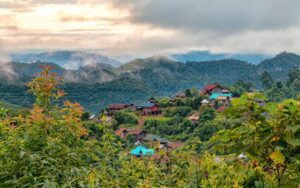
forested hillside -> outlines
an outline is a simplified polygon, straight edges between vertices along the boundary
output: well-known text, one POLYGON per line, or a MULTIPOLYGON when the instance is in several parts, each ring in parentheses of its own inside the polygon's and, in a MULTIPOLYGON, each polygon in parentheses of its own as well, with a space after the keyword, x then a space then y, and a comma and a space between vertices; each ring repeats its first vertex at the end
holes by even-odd
MULTIPOLYGON (((288 78, 288 72, 292 69, 300 66, 300 58, 298 55, 284 52, 271 59, 265 60, 256 66, 252 64, 237 60, 225 60, 198 62, 191 62, 183 63, 174 61, 164 57, 154 57, 143 59, 138 59, 116 68, 109 65, 100 63, 84 66, 76 70, 68 70, 52 63, 47 63, 56 67, 52 70, 64 78, 61 87, 67 91, 70 99, 77 99, 83 106, 92 111, 105 107, 108 103, 116 103, 140 100, 152 96, 167 96, 172 95, 177 92, 192 87, 201 88, 205 85, 217 82, 218 83, 230 86, 240 80, 252 82, 259 90, 261 86, 260 76, 264 71, 268 71, 275 81, 278 80, 286 81, 288 78), (105 98, 105 102, 100 99, 105 98)), ((31 95, 25 94, 25 83, 34 77, 40 69, 39 66, 46 63, 36 62, 31 64, 17 63, 12 63, 13 78, 8 81, 2 75, 1 84, 0 99, 16 104, 27 106, 32 103, 31 95)))
MULTIPOLYGON (((89 119, 79 103, 64 100, 66 93, 57 87, 61 80, 57 75, 50 72, 51 67, 43 66, 43 72, 27 84, 29 91, 34 97, 34 107, 19 112, 9 106, 0 104, 0 187, 248 187, 285 187, 298 188, 300 180, 299 162, 300 136, 300 114, 299 99, 289 99, 278 103, 268 102, 263 104, 257 101, 268 101, 267 97, 257 92, 246 92, 239 97, 233 99, 223 112, 216 111, 214 107, 206 104, 198 103, 209 96, 200 95, 196 89, 189 89, 185 91, 187 97, 172 99, 164 98, 157 101, 161 105, 162 115, 144 117, 138 111, 127 109, 118 111, 112 116, 107 116, 105 112, 100 114, 94 119, 89 119), (138 134, 146 129, 147 133, 142 140, 130 134, 124 137, 118 133, 127 128, 137 127, 133 133, 138 134), (198 115, 197 121, 189 117, 194 114, 198 115), (138 149, 137 153, 133 152, 138 149)), ((269 79, 264 79, 264 85, 270 83, 269 79)), ((131 92, 124 89, 123 92, 131 92)))

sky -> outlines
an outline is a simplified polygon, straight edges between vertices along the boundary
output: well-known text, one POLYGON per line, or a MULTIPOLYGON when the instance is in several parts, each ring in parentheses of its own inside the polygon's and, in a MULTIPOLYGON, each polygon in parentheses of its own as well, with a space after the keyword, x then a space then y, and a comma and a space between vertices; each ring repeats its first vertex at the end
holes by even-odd
POLYGON ((157 55, 168 53, 175 53, 193 50, 207 50, 218 53, 247 53, 274 54, 285 51, 300 53, 300 0, 295 0, 0 0, 0 57, 5 59, 5 53, 28 50, 47 50, 51 51, 60 49, 81 50, 92 50, 115 58, 157 55))

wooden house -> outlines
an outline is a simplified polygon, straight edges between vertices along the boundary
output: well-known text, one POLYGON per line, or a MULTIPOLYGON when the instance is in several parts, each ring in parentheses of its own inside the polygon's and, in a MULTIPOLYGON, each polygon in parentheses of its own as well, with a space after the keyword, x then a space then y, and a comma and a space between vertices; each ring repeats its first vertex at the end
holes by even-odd
POLYGON ((148 99, 147 103, 151 103, 158 104, 158 99, 157 101, 154 97, 150 97, 152 98, 148 99))
POLYGON ((115 131, 115 134, 124 139, 125 138, 126 138, 128 130, 127 128, 119 128, 119 129, 115 131))
POLYGON ((223 89, 224 90, 226 89, 218 84, 212 84, 210 85, 205 86, 201 93, 203 95, 211 95, 215 93, 222 93, 223 89))
POLYGON ((146 137, 147 133, 146 131, 138 129, 128 129, 127 135, 129 135, 133 136, 135 141, 138 142, 136 141, 141 141, 146 137))
POLYGON ((112 104, 108 106, 107 109, 107 114, 110 116, 115 115, 113 114, 117 111, 123 110, 121 109, 126 109, 130 106, 127 104, 112 104))
POLYGON ((161 110, 160 112, 160 106, 158 104, 154 103, 140 103, 142 104, 137 104, 135 105, 136 111, 141 112, 139 113, 146 116, 149 115, 156 115, 160 114, 161 110))

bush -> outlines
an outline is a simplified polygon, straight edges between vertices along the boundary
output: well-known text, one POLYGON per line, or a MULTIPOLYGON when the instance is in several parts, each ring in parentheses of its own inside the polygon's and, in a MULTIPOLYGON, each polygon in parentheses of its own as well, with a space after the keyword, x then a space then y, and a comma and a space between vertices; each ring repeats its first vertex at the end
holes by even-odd
POLYGON ((114 118, 117 122, 118 125, 123 124, 134 124, 134 125, 138 124, 138 120, 136 115, 133 113, 127 110, 121 110, 117 112, 116 112, 114 116, 114 118))

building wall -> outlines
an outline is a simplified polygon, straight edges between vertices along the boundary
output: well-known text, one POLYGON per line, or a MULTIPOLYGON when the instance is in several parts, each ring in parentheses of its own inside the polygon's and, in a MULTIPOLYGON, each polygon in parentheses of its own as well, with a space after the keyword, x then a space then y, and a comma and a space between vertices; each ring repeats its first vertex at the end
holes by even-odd
POLYGON ((213 92, 211 93, 222 93, 222 88, 218 87, 217 87, 211 91, 213 92))

